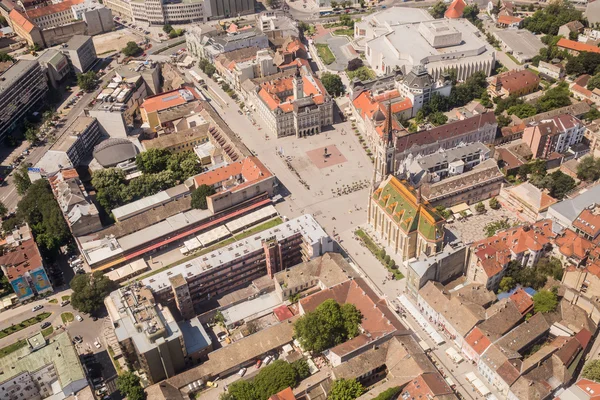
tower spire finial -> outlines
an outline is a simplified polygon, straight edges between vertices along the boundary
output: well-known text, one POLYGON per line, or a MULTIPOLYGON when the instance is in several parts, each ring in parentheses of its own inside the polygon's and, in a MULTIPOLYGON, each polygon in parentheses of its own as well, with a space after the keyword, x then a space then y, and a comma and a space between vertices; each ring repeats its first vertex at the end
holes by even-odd
POLYGON ((392 117, 391 98, 388 102, 387 117, 385 130, 387 134, 387 145, 390 146, 393 142, 393 131, 392 127, 393 127, 392 121, 393 115, 392 117))

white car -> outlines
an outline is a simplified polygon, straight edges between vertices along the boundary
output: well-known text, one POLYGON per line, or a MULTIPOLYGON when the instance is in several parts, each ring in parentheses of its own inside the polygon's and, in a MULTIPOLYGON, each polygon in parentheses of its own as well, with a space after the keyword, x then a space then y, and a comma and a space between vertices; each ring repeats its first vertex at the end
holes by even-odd
POLYGON ((95 341, 94 344, 95 347, 99 349, 102 347, 100 343, 98 342, 100 341, 95 341))
POLYGON ((77 321, 82 322, 83 320, 83 318, 79 315, 76 316, 77 321))
POLYGON ((43 308, 43 305, 37 305, 32 308, 32 312, 35 312, 43 308))
POLYGON ((238 373, 239 376, 242 377, 244 376, 247 370, 247 368, 241 368, 238 373))

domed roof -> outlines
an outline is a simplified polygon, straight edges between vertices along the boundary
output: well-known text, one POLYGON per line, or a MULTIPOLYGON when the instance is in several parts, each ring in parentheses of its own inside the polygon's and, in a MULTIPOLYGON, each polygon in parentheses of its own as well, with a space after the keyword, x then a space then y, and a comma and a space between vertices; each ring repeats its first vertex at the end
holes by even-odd
POLYGON ((109 138, 96 145, 93 151, 94 158, 105 168, 114 166, 121 162, 135 158, 138 153, 138 150, 132 142, 123 138, 109 138))
POLYGON ((383 113, 379 108, 373 115, 373 120, 376 122, 384 122, 386 119, 385 115, 383 113))

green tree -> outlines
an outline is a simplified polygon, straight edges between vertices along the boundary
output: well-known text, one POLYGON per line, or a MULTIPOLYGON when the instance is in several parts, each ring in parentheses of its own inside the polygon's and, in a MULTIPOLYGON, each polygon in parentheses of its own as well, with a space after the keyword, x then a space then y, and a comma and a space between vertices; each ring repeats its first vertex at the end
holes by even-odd
POLYGON ((534 267, 539 273, 545 276, 549 276, 553 277, 556 281, 561 281, 564 271, 561 261, 557 258, 553 257, 550 258, 544 257, 538 261, 534 267))
POLYGON ((162 29, 163 29, 164 32, 168 34, 169 33, 173 30, 173 27, 169 24, 165 24, 162 29))
POLYGON ((482 213, 486 211, 486 209, 485 205, 481 202, 478 202, 475 207, 475 211, 479 213, 482 213))
POLYGON ((583 119, 584 119, 589 122, 590 122, 599 118, 600 118, 600 111, 599 111, 595 108, 591 108, 590 111, 589 111, 583 115, 583 119))
POLYGON ((325 72, 321 77, 321 81, 328 93, 334 96, 338 96, 344 93, 344 86, 340 77, 336 74, 325 72))
POLYGON ((330 4, 333 9, 339 8, 338 7, 339 3, 336 1, 331 1, 330 4))
POLYGON ((498 231, 509 228, 511 227, 510 223, 509 223, 505 220, 500 220, 498 221, 490 222, 484 226, 484 231, 487 237, 491 237, 495 235, 498 231))
POLYGON ((592 182, 600 179, 600 159, 597 159, 592 156, 583 157, 577 167, 577 178, 585 181, 592 182))
POLYGON ((211 186, 203 184, 193 191, 191 195, 191 204, 192 208, 197 209, 204 209, 204 210, 208 208, 207 199, 210 196, 216 193, 215 189, 211 186))
POLYGON ((21 221, 27 222, 31 228, 38 245, 45 250, 50 251, 54 251, 67 242, 71 236, 63 215, 61 210, 53 194, 48 181, 44 180, 37 180, 31 184, 18 204, 17 218, 21 221))
POLYGON ((551 2, 543 9, 538 10, 530 17, 525 18, 523 25, 524 28, 536 34, 543 33, 557 36, 559 27, 571 21, 583 20, 582 12, 575 9, 569 1, 556 0, 551 2))
MULTIPOLYGON (((365 66, 361 66, 353 70, 347 69, 346 73, 349 79, 352 80, 357 77, 360 81, 367 81, 373 79, 375 76, 375 74, 369 67, 365 66)), ((358 59, 361 61, 363 60, 358 59)))
POLYGON ((436 112, 430 115, 429 114, 428 120, 429 122, 436 126, 440 126, 445 124, 448 120, 447 116, 441 112, 436 112))
POLYGON ((372 400, 393 400, 397 399, 397 397, 402 390, 401 387, 392 387, 382 392, 377 396, 372 400))
POLYGON ((209 78, 213 78, 212 77, 216 72, 216 67, 212 64, 208 64, 205 69, 204 71, 209 78))
POLYGON ((498 210, 500 207, 501 206, 499 202, 496 197, 494 197, 490 199, 489 204, 490 208, 495 209, 493 210, 498 210))
POLYGON ((534 312, 547 313, 554 311, 557 307, 558 303, 557 295, 551 291, 545 290, 539 290, 532 298, 534 302, 534 312))
POLYGON ((295 387, 297 383, 297 376, 296 371, 292 366, 292 365, 282 360, 276 360, 269 365, 262 368, 259 374, 254 378, 253 383, 256 393, 259 399, 268 399, 271 395, 275 394, 288 387, 295 387))
POLYGON ((507 292, 513 289, 516 285, 515 279, 514 278, 509 276, 504 276, 501 280, 499 284, 499 292, 507 292))
POLYGON ((253 383, 245 380, 238 380, 228 386, 228 391, 227 396, 220 397, 223 400, 258 400, 259 398, 256 393, 253 383))
POLYGON ((310 369, 308 364, 306 360, 304 359, 300 359, 295 361, 291 364, 295 371, 297 376, 298 381, 299 381, 303 380, 310 376, 310 369))
MULTIPOLYGON (((8 53, 0 52, 0 62, 10 62, 14 61, 14 58, 10 55, 8 53)), ((0 18, 4 18, 2 17, 0 17, 0 18)))
POLYGON ((92 178, 92 184, 97 192, 96 199, 106 212, 110 213, 112 209, 121 205, 124 201, 123 196, 127 183, 123 169, 109 168, 108 169, 98 170, 93 173, 92 178))
POLYGON ((33 127, 29 127, 25 132, 25 137, 29 142, 34 143, 37 141, 38 137, 38 130, 33 127))
POLYGON ((143 52, 143 49, 134 41, 128 41, 126 45, 121 51, 125 56, 130 57, 135 57, 139 55, 143 52))
POLYGON ((0 201, 0 217, 4 218, 8 213, 8 209, 3 202, 0 201))
POLYGON ((447 5, 443 1, 439 1, 430 9, 430 13, 434 18, 438 19, 443 18, 445 13, 447 9, 447 5))
POLYGON ((131 371, 127 371, 117 377, 116 384, 118 390, 125 396, 130 400, 142 400, 146 398, 145 393, 141 387, 140 378, 131 371))
POLYGON ((136 160, 136 165, 140 171, 141 171, 145 174, 157 173, 166 169, 171 155, 170 151, 163 149, 153 148, 148 150, 137 155, 136 160))
POLYGON ((116 288, 115 283, 107 277, 100 271, 97 271, 92 274, 88 273, 84 274, 78 274, 70 281, 70 286, 73 291, 71 295, 71 305, 77 310, 84 313, 93 313, 103 307, 104 298, 112 291, 116 288))
POLYGON ((328 400, 353 400, 361 396, 364 391, 363 386, 359 382, 354 379, 346 379, 342 378, 334 381, 332 385, 328 396, 328 400))
POLYGON ((13 174, 13 181, 18 194, 23 195, 31 185, 31 181, 27 171, 28 167, 26 164, 22 164, 13 174))
POLYGON ((512 121, 510 117, 503 115, 499 115, 498 117, 497 115, 498 126, 501 128, 509 125, 512 121))
POLYGON ((295 335, 299 340, 304 349, 318 353, 354 337, 358 334, 358 327, 362 317, 354 305, 348 303, 341 306, 334 300, 329 299, 321 304, 312 312, 308 312, 304 316, 297 320, 294 326, 295 335))
POLYGON ((582 371, 582 376, 583 378, 592 380, 596 382, 600 382, 600 360, 596 359, 597 360, 591 360, 586 363, 582 371))
POLYGON ((89 92, 95 89, 97 85, 97 77, 95 71, 88 71, 88 72, 77 75, 77 84, 81 90, 89 92))
POLYGON ((0 16, 0 26, 5 27, 9 26, 8 25, 8 23, 5 17, 4 16, 0 16))

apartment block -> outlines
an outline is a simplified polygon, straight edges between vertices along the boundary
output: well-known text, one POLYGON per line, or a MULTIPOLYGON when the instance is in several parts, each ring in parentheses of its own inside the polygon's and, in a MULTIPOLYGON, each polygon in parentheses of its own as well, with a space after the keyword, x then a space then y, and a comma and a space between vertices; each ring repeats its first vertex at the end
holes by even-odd
POLYGON ((201 308, 202 303, 246 285, 256 278, 266 275, 273 277, 277 272, 322 255, 333 250, 333 242, 311 215, 304 215, 278 226, 181 264, 143 280, 141 282, 153 292, 158 302, 165 305, 169 304, 181 307, 185 313, 189 298, 196 309, 201 308), (183 291, 181 280, 175 278, 179 276, 184 278, 188 289, 183 291))
POLYGON ((182 321, 176 321, 168 308, 155 303, 152 292, 138 283, 134 283, 111 293, 105 300, 110 319, 115 329, 115 335, 126 359, 132 364, 143 371, 151 383, 154 383, 173 376, 198 362, 207 358, 207 354, 213 349, 211 339, 198 319, 193 318, 193 314, 182 321))
POLYGON ((83 160, 92 153, 95 145, 100 141, 101 137, 100 128, 96 118, 89 117, 82 115, 75 119, 67 129, 61 138, 50 148, 49 152, 63 153, 70 161, 72 167, 78 167, 83 160))
POLYGON ((48 89, 46 77, 38 61, 24 60, 20 60, 15 63, 9 62, 0 63, 0 139, 4 139, 9 134, 20 124, 26 115, 30 112, 36 111, 41 105, 47 93, 48 89))
POLYGON ((75 35, 66 43, 61 46, 61 50, 68 59, 72 67, 73 71, 77 74, 84 73, 96 62, 97 58, 95 47, 91 36, 79 35, 75 35))
POLYGON ((581 142, 583 138, 586 129, 584 124, 577 118, 568 114, 562 114, 525 128, 523 135, 523 140, 530 148, 533 154, 533 158, 539 158, 546 159, 553 153, 562 153, 566 151, 573 145, 581 142))

